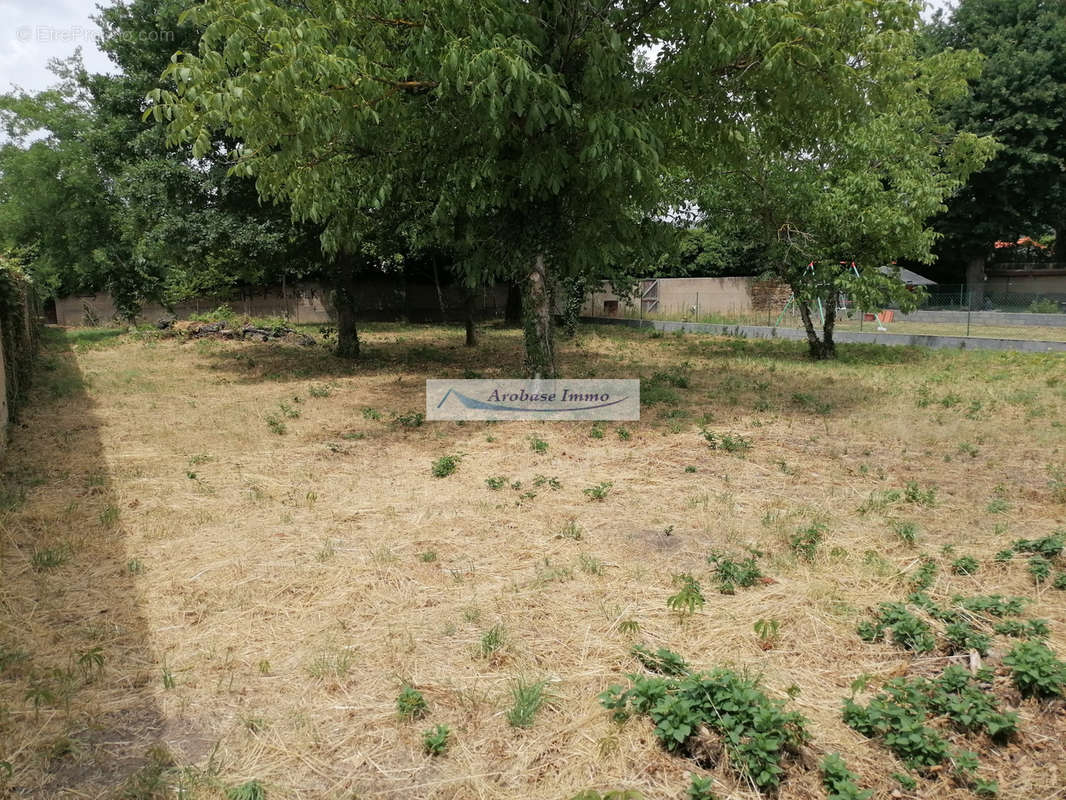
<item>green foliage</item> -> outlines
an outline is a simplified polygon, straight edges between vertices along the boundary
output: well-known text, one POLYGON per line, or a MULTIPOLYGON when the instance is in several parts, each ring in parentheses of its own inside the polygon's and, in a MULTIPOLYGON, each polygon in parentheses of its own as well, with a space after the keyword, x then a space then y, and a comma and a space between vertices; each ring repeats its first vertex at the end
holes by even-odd
POLYGON ((718 434, 714 432, 702 429, 701 434, 711 448, 715 450, 720 449, 726 452, 733 453, 740 453, 747 452, 751 447, 751 440, 740 435, 728 434, 718 434))
POLYGON ((917 590, 924 590, 930 588, 935 580, 938 572, 938 567, 935 561, 928 557, 924 557, 919 564, 911 579, 911 586, 917 590))
POLYGON ((523 679, 519 679, 513 685, 511 691, 513 704, 507 713, 507 720, 511 726, 525 728, 531 727, 536 713, 547 699, 546 693, 547 681, 528 682, 523 679))
POLYGON ((981 595, 972 597, 954 596, 951 602, 968 611, 985 614, 996 617, 1011 616, 1016 616, 1022 613, 1025 605, 1028 601, 1022 597, 1006 598, 1000 595, 981 595))
POLYGON ((799 713, 785 711, 783 701, 769 699, 762 691, 757 680, 745 677, 731 670, 718 668, 708 673, 696 673, 676 678, 630 676, 631 688, 612 686, 600 696, 601 703, 613 712, 616 719, 624 719, 632 714, 647 714, 655 725, 655 735, 669 752, 700 758, 699 730, 705 728, 718 735, 729 757, 729 765, 741 778, 749 780, 759 789, 772 790, 779 786, 785 775, 785 761, 789 753, 805 741, 807 736, 804 718, 799 713))
POLYGON ((690 784, 688 788, 686 796, 687 800, 718 800, 717 796, 713 791, 713 779, 708 777, 704 777, 693 774, 690 779, 690 784))
POLYGON ((1029 553, 1049 558, 1060 556, 1066 544, 1066 533, 1057 532, 1049 536, 1034 540, 1020 539, 1012 542, 1012 549, 1018 553, 1029 553))
POLYGON ((733 594, 736 587, 748 588, 761 581, 764 577, 756 562, 756 553, 738 560, 720 553, 712 552, 708 557, 708 563, 715 567, 715 577, 723 594, 733 594))
POLYGON ((1052 650, 1045 643, 1034 641, 1022 641, 1015 645, 1004 658, 1004 662, 1011 670, 1011 678, 1014 684, 1025 697, 1051 697, 1063 695, 1066 690, 1066 664, 1057 658, 1052 650))
POLYGON ((789 544, 793 553, 809 562, 813 561, 818 545, 823 541, 826 528, 822 523, 814 523, 790 537, 789 544))
POLYGON ((451 734, 450 728, 447 725, 439 724, 423 732, 423 751, 429 755, 436 756, 444 754, 448 747, 451 734))
POLYGON ((541 455, 546 453, 549 447, 548 443, 537 435, 533 435, 529 437, 531 449, 533 452, 541 455))
POLYGON ((901 540, 908 544, 913 544, 916 542, 918 530, 917 526, 913 521, 897 520, 892 522, 892 529, 901 540))
POLYGON ((264 786, 257 780, 252 780, 239 785, 225 789, 226 800, 266 800, 267 795, 264 786))
POLYGON ((507 483, 507 478, 500 476, 496 476, 485 479, 485 482, 488 487, 494 491, 502 489, 507 483))
POLYGON ((931 652, 936 648, 936 641, 929 624, 912 614, 903 603, 886 602, 880 604, 872 620, 861 622, 857 632, 864 641, 873 642, 882 640, 886 630, 891 631, 893 641, 898 647, 920 653, 931 652))
POLYGON ((842 758, 837 753, 830 753, 821 761, 822 783, 828 794, 828 800, 869 800, 873 795, 873 790, 861 790, 857 784, 859 777, 848 769, 842 758))
POLYGON ((395 415, 393 422, 397 425, 403 427, 416 428, 422 426, 425 418, 423 413, 419 412, 412 412, 408 413, 395 415))
POLYGON ((405 720, 412 720, 418 717, 424 716, 428 711, 428 705, 422 693, 412 687, 406 686, 401 692, 397 698, 396 703, 398 713, 401 718, 405 720))
POLYGON ((632 647, 630 653, 634 655, 644 668, 655 673, 668 676, 681 676, 690 673, 689 666, 681 656, 666 648, 659 648, 654 653, 641 643, 632 647))
POLYGON ((456 472, 463 456, 457 454, 455 455, 449 455, 441 456, 433 462, 431 471, 433 476, 439 478, 443 478, 451 475, 456 472))
POLYGON ((964 653, 974 649, 982 656, 987 655, 991 642, 990 636, 979 632, 965 622, 951 622, 946 625, 945 634, 949 652, 956 653, 964 653))
POLYGON ((687 615, 691 615, 705 604, 705 599, 699 582, 689 574, 684 573, 674 576, 674 583, 678 588, 678 592, 668 598, 665 604, 682 618, 687 615))
POLYGON ((1051 577, 1052 564, 1050 560, 1040 555, 1035 555, 1029 558, 1027 569, 1035 583, 1039 584, 1047 581, 1051 577))
POLYGON ((605 481, 591 487, 585 488, 583 492, 590 500, 597 501, 602 501, 606 499, 614 483, 605 481))
POLYGON ((963 556, 953 561, 951 566, 953 574, 960 575, 972 575, 978 570, 979 562, 974 558, 970 556, 963 556))
POLYGON ((918 483, 914 481, 908 481, 904 490, 904 498, 907 502, 918 505, 931 507, 936 505, 936 489, 931 487, 927 489, 921 489, 918 483))
POLYGON ((482 635, 479 641, 477 652, 481 658, 490 658, 500 651, 506 644, 506 632, 503 624, 497 623, 482 635))

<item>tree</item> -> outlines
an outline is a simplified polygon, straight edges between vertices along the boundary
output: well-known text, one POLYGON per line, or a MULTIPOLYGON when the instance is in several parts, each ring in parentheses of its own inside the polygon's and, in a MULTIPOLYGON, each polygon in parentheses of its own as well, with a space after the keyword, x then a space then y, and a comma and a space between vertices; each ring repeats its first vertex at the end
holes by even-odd
POLYGON ((935 221, 935 228, 944 235, 938 250, 942 258, 956 264, 965 262, 971 289, 981 293, 984 267, 996 240, 1016 241, 1022 235, 1041 236, 1047 231, 1054 231, 1060 260, 1066 240, 1066 5, 1056 0, 961 0, 951 17, 938 13, 927 31, 927 46, 936 51, 967 48, 979 51, 985 56, 983 73, 973 81, 972 93, 955 97, 944 109, 944 118, 956 127, 997 138, 1003 148, 948 201, 948 210, 935 221))
POLYGON ((360 245, 378 215, 415 221, 415 242, 430 241, 465 254, 459 265, 473 285, 498 276, 522 283, 527 372, 555 376, 552 287, 571 278, 601 279, 648 247, 645 235, 675 202, 660 175, 669 163, 735 158, 738 140, 758 118, 778 118, 778 139, 796 148, 845 121, 850 106, 862 101, 862 86, 896 31, 912 25, 916 8, 910 0, 858 3, 847 0, 784 0, 774 3, 722 3, 692 0, 663 4, 649 0, 345 0, 296 4, 267 0, 209 0, 190 17, 205 31, 196 54, 180 52, 166 73, 177 89, 155 91, 153 114, 169 122, 172 141, 191 141, 198 156, 209 152, 216 129, 238 142, 236 172, 255 176, 261 195, 290 202, 295 216, 324 225, 327 248, 342 253, 360 245))
POLYGON ((755 127, 745 141, 745 160, 734 170, 719 177, 704 205, 712 219, 719 214, 715 201, 759 221, 768 253, 769 273, 789 284, 804 324, 812 358, 821 359, 836 356, 833 335, 839 295, 844 292, 861 309, 894 303, 906 311, 916 306, 916 296, 885 266, 904 258, 920 262, 930 261, 935 233, 925 222, 943 208, 942 201, 991 156, 995 142, 969 133, 956 133, 936 121, 936 99, 966 91, 966 78, 976 73, 976 59, 968 52, 945 53, 919 61, 913 35, 899 34, 892 52, 881 64, 890 79, 870 84, 865 105, 853 107, 851 125, 802 149, 783 149, 763 141, 764 131, 755 127), (824 311, 821 335, 814 324, 814 312, 820 306, 824 311))

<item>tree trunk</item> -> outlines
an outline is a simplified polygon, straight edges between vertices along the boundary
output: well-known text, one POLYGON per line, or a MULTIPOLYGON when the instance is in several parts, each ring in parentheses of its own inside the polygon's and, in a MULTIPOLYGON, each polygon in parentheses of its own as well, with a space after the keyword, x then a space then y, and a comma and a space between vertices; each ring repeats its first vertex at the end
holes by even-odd
POLYGON ((968 308, 979 310, 983 309, 985 289, 985 273, 986 255, 982 254, 973 257, 967 262, 966 277, 968 300, 968 308))
POLYGON ((442 324, 447 324, 446 308, 441 286, 437 260, 435 254, 432 259, 434 280, 441 318, 440 320, 442 324))
POLYGON ((509 325, 520 325, 522 322, 522 288, 520 283, 511 283, 508 288, 508 292, 505 309, 505 323, 509 325))
POLYGON ((564 283, 566 294, 563 312, 563 335, 567 338, 573 338, 576 334, 576 330, 582 307, 585 301, 587 284, 584 278, 578 277, 569 279, 564 283))
MULTIPOLYGON (((815 360, 823 360, 831 356, 832 348, 831 343, 828 353, 824 342, 819 337, 812 319, 810 306, 807 301, 802 301, 797 299, 796 304, 799 308, 808 340, 810 357, 815 360)), ((830 317, 826 316, 827 322, 830 317)))
POLYGON ((478 333, 476 321, 476 291, 469 289, 465 289, 465 316, 466 336, 465 345, 468 347, 477 347, 478 333))
POLYGON ((830 296, 825 305, 825 319, 823 325, 822 346, 823 358, 835 358, 836 354, 834 337, 834 331, 837 306, 837 293, 833 292, 830 296))
POLYGON ((348 254, 338 254, 335 264, 334 289, 334 305, 337 315, 337 342, 334 353, 341 358, 358 359, 360 352, 360 346, 358 337, 356 311, 356 282, 354 272, 354 263, 348 254))
POLYGON ((525 291, 522 301, 526 372, 530 377, 537 378, 554 379, 557 374, 555 359, 551 299, 544 256, 541 252, 536 257, 525 282, 525 291))

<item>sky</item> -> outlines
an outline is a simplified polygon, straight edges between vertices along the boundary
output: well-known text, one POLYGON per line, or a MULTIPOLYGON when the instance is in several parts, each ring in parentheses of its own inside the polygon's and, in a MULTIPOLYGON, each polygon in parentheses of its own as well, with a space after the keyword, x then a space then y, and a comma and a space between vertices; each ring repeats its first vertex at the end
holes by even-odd
MULTIPOLYGON (((0 93, 7 93, 17 86, 32 92, 46 89, 55 81, 48 69, 48 62, 53 58, 64 59, 70 57, 77 47, 81 47, 86 66, 92 72, 111 72, 111 63, 97 48, 95 43, 99 30, 90 18, 97 11, 95 0, 0 0, 0 93)), ((931 8, 947 7, 951 0, 927 0, 931 8)), ((104 4, 110 4, 108 0, 99 0, 104 4)))

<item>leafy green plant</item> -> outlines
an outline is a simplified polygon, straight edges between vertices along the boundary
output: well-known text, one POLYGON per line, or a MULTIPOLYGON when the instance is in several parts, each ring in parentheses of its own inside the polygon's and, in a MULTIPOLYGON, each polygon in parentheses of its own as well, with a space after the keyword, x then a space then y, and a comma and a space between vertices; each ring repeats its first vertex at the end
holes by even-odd
POLYGON ((280 417, 274 414, 270 414, 265 417, 266 424, 273 433, 277 435, 284 435, 287 431, 287 427, 280 417))
POLYGON ((823 541, 826 528, 822 523, 814 523, 790 537, 789 542, 790 548, 795 555, 809 562, 813 561, 818 545, 823 541))
POLYGON ((308 394, 313 398, 319 399, 328 397, 331 395, 333 387, 328 384, 323 384, 319 385, 311 385, 308 390, 308 394))
POLYGON ((701 760, 703 756, 701 731, 706 729, 720 736, 730 767, 740 776, 766 792, 775 789, 784 777, 786 761, 807 738, 806 721, 799 713, 784 711, 784 701, 768 699, 756 679, 748 678, 728 669, 717 668, 708 673, 696 673, 679 677, 647 677, 631 675, 629 689, 613 685, 600 696, 600 701, 620 721, 633 714, 647 714, 655 725, 654 734, 668 751, 701 760))
POLYGON ((615 429, 616 434, 621 441, 629 441, 631 438, 631 433, 625 426, 620 426, 615 429))
POLYGON ((1004 664, 1011 669, 1011 680, 1024 697, 1053 697, 1063 695, 1066 688, 1066 664, 1057 658, 1052 650, 1045 643, 1030 640, 1017 643, 1004 658, 1004 664))
POLYGON ((728 434, 722 434, 720 435, 708 430, 702 430, 701 433, 703 437, 707 442, 711 449, 720 449, 730 453, 745 452, 751 448, 751 440, 740 435, 728 434))
POLYGON ((713 782, 712 778, 700 776, 693 774, 690 778, 690 784, 687 791, 687 800, 718 800, 717 796, 713 791, 713 782))
POLYGON ((512 701, 512 706, 507 713, 507 720, 511 726, 525 728, 531 727, 536 713, 547 699, 546 693, 547 681, 528 682, 520 677, 511 687, 512 701))
POLYGON ((364 407, 362 410, 362 415, 364 419, 375 421, 380 421, 382 417, 381 413, 370 407, 364 407))
POLYGON ((758 638, 758 642, 762 650, 770 650, 776 645, 780 626, 778 621, 774 619, 759 619, 754 623, 753 628, 758 638))
POLYGON ((918 528, 916 524, 912 521, 900 520, 892 521, 892 529, 897 536, 903 541, 908 544, 914 544, 917 538, 918 528))
POLYGON ((972 575, 978 570, 979 562, 974 558, 970 556, 963 556, 953 561, 951 566, 953 574, 960 575, 972 575))
POLYGON ((551 491, 556 491, 562 488, 562 484, 557 477, 550 477, 538 474, 539 475, 534 476, 533 485, 537 488, 547 486, 551 491))
POLYGON ((406 686, 401 692, 397 698, 396 703, 398 713, 401 718, 407 720, 412 720, 418 717, 424 716, 428 711, 428 705, 422 693, 412 687, 406 686))
POLYGON ((496 491, 501 489, 507 485, 507 478, 500 476, 496 476, 485 479, 485 482, 489 489, 496 491))
POLYGON ((1027 600, 1019 597, 1007 598, 1000 595, 982 595, 966 597, 956 595, 952 599, 953 604, 972 612, 985 614, 996 617, 1016 616, 1022 613, 1027 600))
POLYGON ((529 437, 531 449, 534 453, 541 454, 545 454, 548 450, 549 444, 537 435, 533 435, 529 437))
POLYGON ((963 653, 974 650, 983 656, 987 655, 991 640, 989 636, 979 632, 965 622, 951 622, 946 625, 945 635, 948 646, 948 650, 952 653, 963 653))
POLYGON ((588 433, 588 437, 595 439, 603 439, 606 432, 602 424, 596 422, 590 429, 588 433))
POLYGON ((689 574, 685 573, 674 576, 674 583, 678 588, 678 592, 667 598, 666 605, 681 617, 694 614, 696 610, 704 605, 705 601, 699 582, 689 574))
POLYGON ((1037 584, 1046 582, 1050 577, 1052 568, 1052 564, 1050 560, 1040 555, 1034 555, 1029 558, 1027 570, 1037 584))
POLYGON ((429 755, 436 756, 444 754, 448 747, 451 734, 450 728, 447 725, 439 724, 423 732, 423 751, 429 755))
POLYGON ((403 414, 399 414, 395 416, 393 422, 397 425, 403 427, 414 428, 421 427, 424 423, 424 414, 420 412, 410 412, 403 414))
POLYGON ((848 769, 842 758, 837 753, 830 753, 821 761, 822 783, 828 794, 828 800, 869 800, 873 794, 873 790, 861 790, 857 783, 859 777, 848 769))
POLYGON ((1034 540, 1022 539, 1017 540, 1012 543, 1012 549, 1018 553, 1028 553, 1037 555, 1047 558, 1052 558, 1061 555, 1066 544, 1066 535, 1062 532, 1057 532, 1049 536, 1034 540))
POLYGON ((736 587, 748 588, 765 579, 756 562, 756 554, 737 560, 719 553, 713 552, 708 557, 708 562, 715 567, 715 577, 719 585, 719 590, 724 594, 733 594, 736 587))
POLYGON ((614 483, 608 481, 604 481, 594 486, 584 489, 583 492, 590 500, 597 501, 602 501, 606 499, 614 483))
POLYGON ((908 481, 904 490, 904 499, 908 502, 916 505, 932 507, 936 504, 936 488, 921 489, 918 483, 914 481, 908 481))
POLYGON ((684 659, 676 653, 666 648, 660 648, 654 652, 641 643, 632 647, 630 652, 634 655, 645 669, 658 674, 670 676, 682 676, 687 674, 691 671, 684 659))
POLYGON ((265 789, 258 780, 252 780, 239 785, 225 789, 226 800, 266 800, 267 795, 265 789))
POLYGON ((928 557, 924 557, 919 564, 912 577, 910 582, 912 587, 917 590, 922 590, 930 588, 935 580, 938 572, 938 567, 935 561, 928 557))
POLYGON ((443 478, 452 475, 457 469, 463 457, 462 455, 445 455, 435 460, 432 465, 432 476, 439 478, 443 478))
POLYGON ((859 623, 858 632, 863 641, 874 642, 882 640, 886 630, 891 631, 893 642, 901 648, 921 653, 933 651, 937 644, 930 625, 913 614, 901 603, 887 602, 880 604, 872 620, 859 623))

